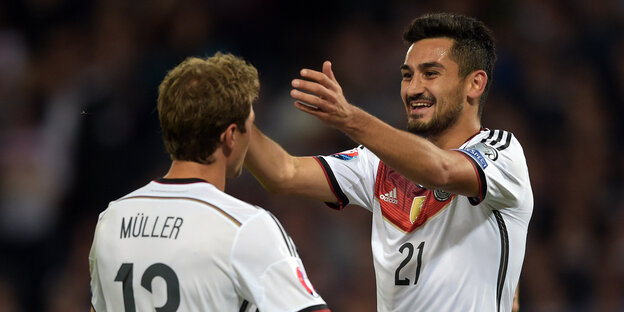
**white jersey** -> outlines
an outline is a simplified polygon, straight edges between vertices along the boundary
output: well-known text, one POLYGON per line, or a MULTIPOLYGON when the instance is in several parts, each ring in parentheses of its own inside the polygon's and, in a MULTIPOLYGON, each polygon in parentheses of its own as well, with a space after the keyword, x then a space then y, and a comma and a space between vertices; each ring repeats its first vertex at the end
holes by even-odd
POLYGON ((377 311, 465 311, 486 312, 511 311, 514 293, 518 282, 524 257, 527 230, 533 207, 533 199, 526 162, 521 146, 511 133, 504 131, 483 129, 458 149, 472 162, 480 180, 480 195, 477 199, 456 195, 440 190, 431 190, 415 184, 383 163, 377 156, 362 146, 352 150, 317 159, 326 172, 330 185, 339 200, 337 209, 350 203, 362 206, 373 213, 372 246, 377 287, 377 311))
POLYGON ((203 180, 195 179, 159 179, 112 203, 99 217, 89 258, 91 279, 92 305, 97 312, 112 311, 246 311, 306 311, 329 311, 323 299, 314 291, 291 239, 273 216, 265 210, 236 199, 203 180))

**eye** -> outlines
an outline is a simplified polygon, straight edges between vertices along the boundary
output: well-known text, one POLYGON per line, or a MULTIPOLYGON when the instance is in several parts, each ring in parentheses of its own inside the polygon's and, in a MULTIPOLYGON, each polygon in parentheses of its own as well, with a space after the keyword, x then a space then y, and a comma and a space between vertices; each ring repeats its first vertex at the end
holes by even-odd
POLYGON ((412 73, 405 71, 406 72, 402 72, 402 78, 405 79, 411 79, 412 77, 412 73))
POLYGON ((427 71, 423 72, 423 77, 427 79, 431 79, 436 77, 439 73, 436 71, 427 71))

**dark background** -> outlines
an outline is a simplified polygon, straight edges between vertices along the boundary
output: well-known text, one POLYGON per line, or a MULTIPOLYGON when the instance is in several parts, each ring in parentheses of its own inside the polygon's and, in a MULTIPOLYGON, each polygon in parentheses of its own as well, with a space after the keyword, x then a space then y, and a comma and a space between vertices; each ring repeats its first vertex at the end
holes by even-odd
MULTIPOLYGON (((166 173, 170 161, 161 142, 155 105, 158 83, 169 70, 188 56, 208 56, 219 50, 243 56, 260 70, 261 96, 255 107, 259 127, 295 155, 329 154, 356 146, 345 136, 294 108, 289 96, 290 82, 303 67, 320 69, 323 60, 330 59, 348 100, 398 127, 405 128, 404 110, 399 95, 400 69, 407 47, 402 41, 403 28, 415 17, 428 12, 448 11, 474 16, 489 24, 497 38, 498 56, 493 85, 484 113, 483 126, 511 130, 525 148, 535 197, 535 208, 529 231, 526 256, 520 283, 522 311, 624 311, 624 145, 622 120, 624 80, 624 1, 599 0, 556 1, 552 0, 498 1, 478 0, 398 1, 297 1, 223 0, 201 1, 147 0, 32 0, 1 2, 0 13, 0 311, 86 311, 89 306, 88 253, 97 216, 110 202, 166 173)), ((370 246, 371 214, 359 207, 349 207, 338 213, 317 202, 267 194, 247 171, 241 178, 229 182, 226 192, 273 211, 293 237, 312 282, 334 311, 375 311, 375 285, 370 246)))

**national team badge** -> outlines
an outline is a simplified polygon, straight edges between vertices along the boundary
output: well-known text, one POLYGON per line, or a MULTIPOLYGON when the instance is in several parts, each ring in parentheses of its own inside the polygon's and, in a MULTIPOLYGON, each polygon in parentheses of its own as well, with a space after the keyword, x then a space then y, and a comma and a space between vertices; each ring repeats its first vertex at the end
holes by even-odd
POLYGON ((299 279, 300 283, 301 283, 308 293, 314 297, 319 297, 318 293, 315 290, 307 276, 304 269, 301 267, 297 267, 297 275, 299 279))
POLYGON ((441 190, 436 189, 436 190, 433 191, 435 199, 440 202, 444 202, 448 200, 451 196, 452 194, 448 192, 441 190))
POLYGON ((337 153, 330 155, 330 156, 343 160, 347 161, 355 158, 359 155, 358 150, 356 147, 355 149, 354 149, 339 153, 337 153))

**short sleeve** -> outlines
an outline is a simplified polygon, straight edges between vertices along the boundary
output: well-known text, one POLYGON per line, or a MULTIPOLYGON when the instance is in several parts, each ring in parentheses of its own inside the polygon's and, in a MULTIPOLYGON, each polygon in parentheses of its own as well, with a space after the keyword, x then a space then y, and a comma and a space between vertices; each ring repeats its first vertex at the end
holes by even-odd
POLYGON ((257 216, 245 223, 240 230, 235 242, 232 252, 232 264, 236 277, 236 283, 242 297, 254 303, 260 311, 298 311, 308 309, 305 311, 328 311, 325 302, 316 292, 307 276, 303 265, 297 254, 295 246, 278 221, 269 213, 264 211, 257 216))
POLYGON ((373 206, 376 171, 379 165, 379 158, 362 145, 351 150, 326 156, 318 156, 317 159, 322 166, 331 187, 339 201, 338 205, 333 205, 328 202, 329 207, 340 209, 350 203, 358 205, 370 210, 373 206))
POLYGON ((532 206, 532 194, 526 161, 521 145, 511 133, 501 130, 501 140, 488 141, 484 139, 475 144, 459 150, 471 160, 479 177, 480 183, 480 197, 468 198, 473 205, 482 204, 494 210, 511 207, 522 207, 521 203, 532 206))

